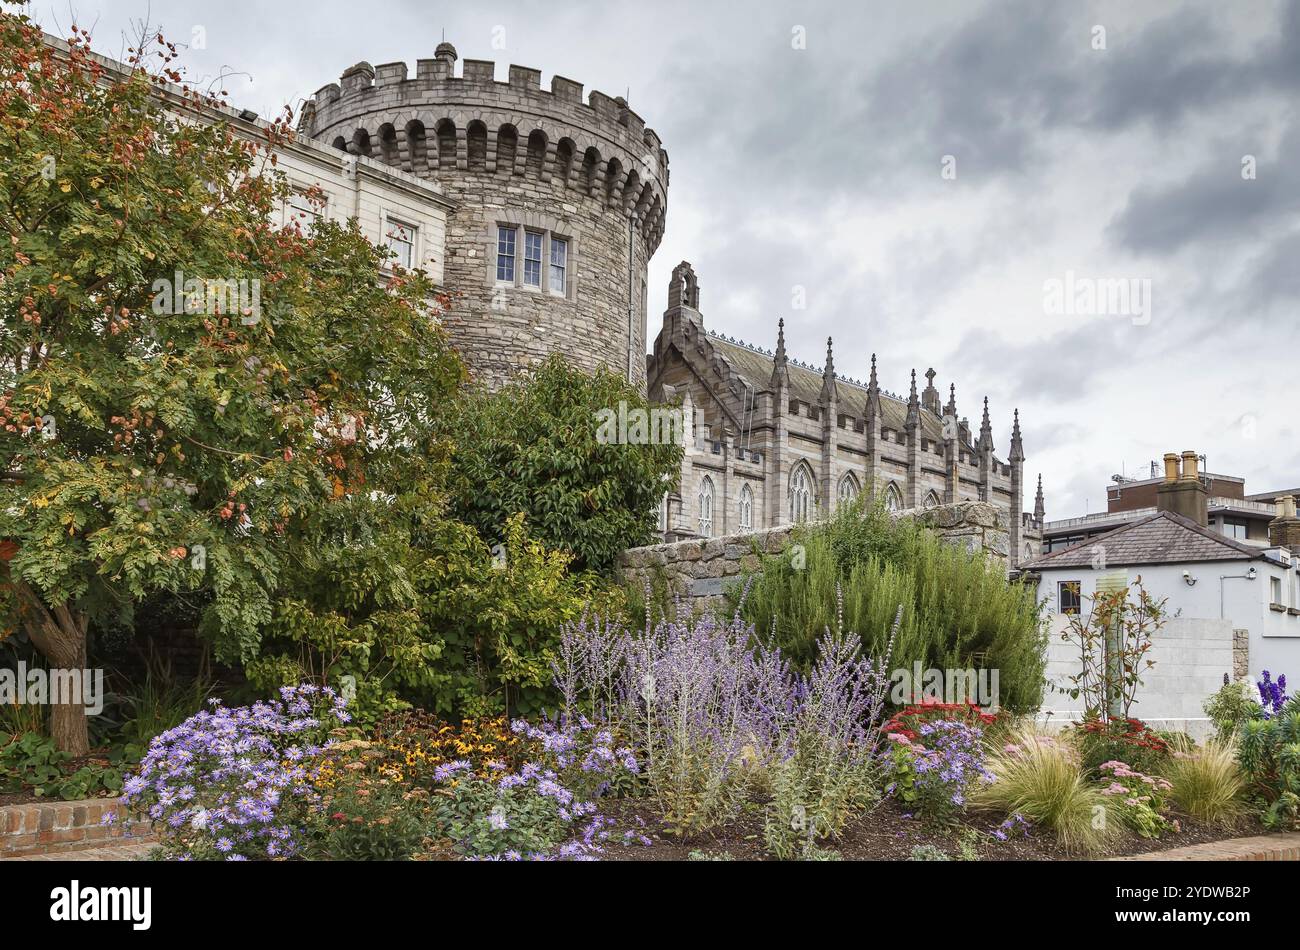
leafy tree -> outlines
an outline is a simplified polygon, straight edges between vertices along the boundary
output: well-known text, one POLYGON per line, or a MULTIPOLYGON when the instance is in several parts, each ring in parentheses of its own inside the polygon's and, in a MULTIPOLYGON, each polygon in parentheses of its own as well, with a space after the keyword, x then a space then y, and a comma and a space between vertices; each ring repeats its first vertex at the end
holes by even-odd
POLYGON ((454 447, 448 485, 450 512, 492 541, 501 541, 509 516, 523 511, 531 531, 545 545, 572 553, 576 570, 610 571, 624 549, 653 541, 658 507, 669 481, 679 468, 682 448, 647 427, 643 439, 611 440, 601 434, 602 414, 651 410, 650 404, 623 377, 603 369, 591 376, 570 368, 557 353, 536 368, 534 372, 496 391, 458 400, 447 420, 454 447))
MULTIPOLYGON (((334 528, 362 539, 376 507, 354 504, 359 496, 399 484, 407 494, 435 499, 442 454, 432 427, 436 409, 461 382, 463 370, 430 315, 436 291, 424 274, 399 272, 386 282, 376 279, 386 256, 353 227, 324 223, 310 235, 270 223, 290 189, 275 167, 274 148, 290 136, 287 116, 269 125, 264 142, 241 139, 226 122, 182 122, 162 111, 158 85, 182 80, 172 65, 176 50, 157 36, 131 53, 127 75, 110 74, 87 53, 88 33, 75 31, 67 50, 52 50, 26 17, 0 15, 0 218, 8 238, 0 255, 0 535, 6 543, 9 588, 17 623, 53 667, 84 667, 88 633, 100 623, 129 621, 134 605, 152 592, 203 590, 208 598, 203 627, 215 638, 219 657, 247 662, 259 655, 264 628, 276 619, 277 589, 331 515, 334 528)), ((86 752, 86 722, 80 703, 54 706, 50 730, 62 750, 86 752)), ((186 89, 187 104, 199 110, 207 102, 186 89)))

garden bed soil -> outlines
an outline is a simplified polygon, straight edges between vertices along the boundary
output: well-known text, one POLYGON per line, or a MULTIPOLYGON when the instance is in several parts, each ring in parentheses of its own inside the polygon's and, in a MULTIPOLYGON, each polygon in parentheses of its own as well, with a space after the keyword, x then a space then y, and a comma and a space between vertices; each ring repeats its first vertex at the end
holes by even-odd
MULTIPOLYGON (((601 811, 618 822, 619 829, 635 827, 638 816, 645 821, 652 845, 607 843, 602 859, 628 861, 664 861, 691 860, 692 851, 715 856, 728 855, 735 860, 773 860, 764 848, 761 810, 750 813, 712 833, 679 838, 634 803, 608 803, 601 811)), ((998 827, 1002 816, 973 814, 965 824, 949 830, 936 830, 915 819, 904 817, 904 810, 895 802, 885 801, 874 810, 850 823, 839 840, 822 842, 820 846, 838 851, 845 860, 908 861, 915 845, 933 845, 958 860, 958 842, 965 827, 988 833, 998 827)), ((1100 860, 1208 843, 1261 832, 1255 821, 1244 821, 1235 828, 1208 827, 1180 817, 1181 830, 1153 840, 1129 834, 1110 849, 1085 856, 1066 851, 1049 832, 1035 830, 1000 841, 987 837, 980 839, 978 850, 981 861, 1100 860)))

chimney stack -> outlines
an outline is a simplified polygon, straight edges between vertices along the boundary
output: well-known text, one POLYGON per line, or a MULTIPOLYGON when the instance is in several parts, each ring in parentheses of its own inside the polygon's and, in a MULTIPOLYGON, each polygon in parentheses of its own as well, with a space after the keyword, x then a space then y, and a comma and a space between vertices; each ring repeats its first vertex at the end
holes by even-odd
POLYGON ((1157 489, 1157 510, 1169 511, 1187 518, 1204 527, 1208 527, 1208 491, 1200 480, 1197 453, 1188 450, 1179 455, 1172 453, 1165 453, 1165 480, 1157 489))
POLYGON ((1283 495, 1276 500, 1276 518, 1269 523, 1268 529, 1270 544, 1277 547, 1285 547, 1294 554, 1300 554, 1300 519, 1297 515, 1296 498, 1291 495, 1283 495))

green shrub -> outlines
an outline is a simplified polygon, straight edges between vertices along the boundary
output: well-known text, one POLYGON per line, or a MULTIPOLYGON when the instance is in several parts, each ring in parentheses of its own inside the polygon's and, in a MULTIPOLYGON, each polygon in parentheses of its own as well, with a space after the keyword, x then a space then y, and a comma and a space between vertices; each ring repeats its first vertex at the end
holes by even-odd
POLYGON ((649 403, 622 376, 604 369, 592 376, 568 367, 561 355, 554 355, 528 375, 493 393, 471 389, 453 403, 445 425, 454 446, 448 483, 450 515, 475 527, 490 544, 501 540, 508 517, 523 511, 533 534, 549 547, 573 554, 574 569, 609 573, 624 549, 653 542, 657 515, 667 480, 678 471, 682 450, 679 444, 611 444, 598 439, 600 411, 650 409, 649 403))
POLYGON ((978 806, 994 808, 1008 815, 1019 814, 1036 826, 1050 830, 1067 850, 1084 853, 1096 852, 1120 833, 1120 823, 1104 821, 1106 801, 1099 788, 1087 783, 1076 753, 1069 742, 1024 729, 1013 735, 1008 745, 992 755, 987 765, 995 781, 976 789, 971 801, 978 806))
POLYGON ((117 763, 92 760, 71 772, 71 755, 57 749, 54 739, 34 732, 8 738, 0 748, 0 793, 10 794, 23 793, 60 800, 73 800, 115 794, 122 789, 124 778, 122 768, 117 763))
MULTIPOLYGON (((805 666, 814 659, 816 638, 836 627, 837 584, 843 591, 844 628, 863 631, 863 649, 870 655, 879 655, 899 604, 906 605, 894 652, 894 666, 908 668, 918 661, 923 668, 998 670, 999 705, 1017 713, 1038 710, 1043 695, 1047 637, 1033 587, 1009 582, 1001 565, 945 542, 909 519, 894 520, 879 504, 871 508, 860 504, 843 508, 832 520, 797 531, 787 551, 762 558, 761 571, 744 599, 742 614, 762 635, 771 631, 783 652, 798 666, 805 666)), ((739 584, 729 591, 732 610, 740 603, 742 588, 739 584)))
POLYGON ((1268 827, 1296 826, 1300 821, 1300 705, 1292 700, 1272 719, 1247 721, 1241 725, 1239 761, 1249 780, 1251 794, 1261 805, 1263 822, 1268 827))
POLYGON ((1212 740, 1194 752, 1175 755, 1168 763, 1164 775, 1171 783, 1170 798, 1182 812, 1206 824, 1224 826, 1231 826, 1242 812, 1242 804, 1240 798, 1245 786, 1245 779, 1237 760, 1236 742, 1212 740))
POLYGON ((1216 737, 1220 743, 1228 742, 1236 737, 1244 723, 1264 718, 1263 709, 1255 697, 1249 684, 1241 682, 1230 682, 1221 687, 1203 706, 1204 711, 1214 724, 1216 731, 1216 737))
POLYGON ((335 795, 330 803, 330 814, 325 818, 327 831, 324 836, 323 849, 329 859, 366 861, 375 860, 393 861, 408 860, 419 850, 426 835, 426 824, 395 788, 378 790, 349 788, 335 795), (357 794, 364 790, 367 794, 357 794))

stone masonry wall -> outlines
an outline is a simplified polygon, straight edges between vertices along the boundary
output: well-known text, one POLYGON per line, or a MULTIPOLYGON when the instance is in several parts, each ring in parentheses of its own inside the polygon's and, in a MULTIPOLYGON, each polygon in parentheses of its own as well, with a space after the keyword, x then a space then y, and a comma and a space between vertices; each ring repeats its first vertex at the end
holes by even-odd
MULTIPOLYGON (((796 526, 788 525, 751 533, 690 540, 631 549, 621 559, 620 572, 627 581, 638 585, 663 579, 667 582, 670 595, 679 597, 685 602, 713 606, 722 604, 725 584, 760 566, 760 553, 779 553, 788 545, 796 526)), ((1009 545, 1009 534, 1005 513, 990 504, 981 502, 961 502, 929 509, 902 511, 894 517, 916 519, 946 541, 975 552, 982 551, 1005 566, 1009 545)))

